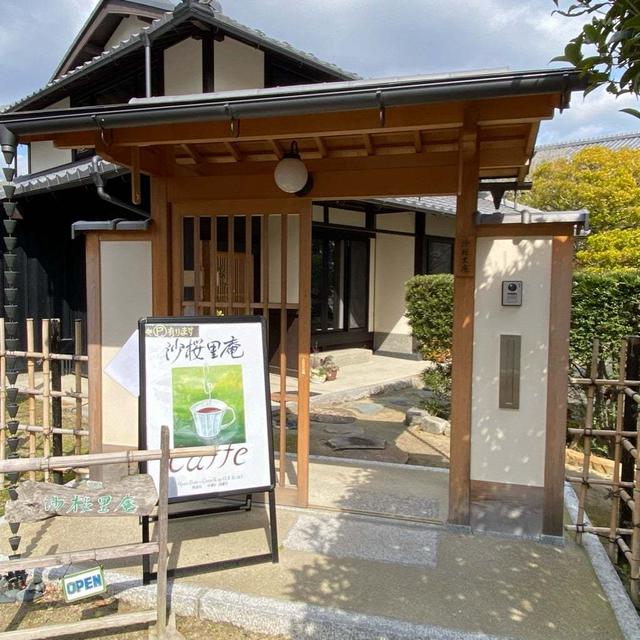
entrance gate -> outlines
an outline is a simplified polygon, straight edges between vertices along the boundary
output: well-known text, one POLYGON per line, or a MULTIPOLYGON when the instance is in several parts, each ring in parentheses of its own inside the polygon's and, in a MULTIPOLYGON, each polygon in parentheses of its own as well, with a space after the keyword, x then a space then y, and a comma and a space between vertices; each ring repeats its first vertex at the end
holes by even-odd
POLYGON ((278 503, 306 506, 308 493, 309 413, 308 407, 309 389, 311 232, 311 208, 303 205, 297 213, 240 213, 216 212, 213 203, 211 207, 186 205, 173 214, 174 239, 172 245, 172 305, 175 315, 259 315, 265 318, 267 327, 272 398, 275 419, 280 425, 275 434, 278 503), (297 429, 287 429, 287 403, 296 405, 297 429), (286 456, 295 452, 296 458, 286 456))

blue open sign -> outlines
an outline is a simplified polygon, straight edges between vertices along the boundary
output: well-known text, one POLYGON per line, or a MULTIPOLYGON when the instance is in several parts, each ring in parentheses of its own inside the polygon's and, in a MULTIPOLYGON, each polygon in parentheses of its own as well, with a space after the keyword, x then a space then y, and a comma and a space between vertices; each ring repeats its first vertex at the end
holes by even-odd
POLYGON ((63 577, 62 582, 65 601, 68 603, 97 595, 106 592, 106 583, 104 577, 103 568, 99 566, 63 577))

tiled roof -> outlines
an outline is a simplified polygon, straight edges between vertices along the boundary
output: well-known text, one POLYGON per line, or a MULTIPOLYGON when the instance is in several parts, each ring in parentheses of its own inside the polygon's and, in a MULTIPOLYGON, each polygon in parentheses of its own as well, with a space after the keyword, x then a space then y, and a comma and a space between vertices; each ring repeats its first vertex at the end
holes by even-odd
MULTIPOLYGON (((15 181, 16 187, 15 197, 20 197, 74 187, 91 182, 93 178, 93 158, 53 169, 50 171, 28 176, 16 177, 15 181)), ((424 196, 422 197, 374 198, 367 200, 374 203, 411 211, 421 211, 449 216, 455 215, 456 207, 456 196, 424 196)), ((97 165, 100 174, 106 177, 112 177, 118 175, 127 175, 130 170, 102 159, 98 157, 97 165)), ((478 202, 478 212, 483 214, 496 213, 491 196, 484 192, 480 194, 478 202)), ((500 208, 499 212, 507 214, 521 211, 522 207, 503 204, 500 208)), ((527 211, 537 212, 538 210, 526 206, 527 211)))
POLYGON ((604 137, 583 139, 555 144, 541 145, 536 148, 532 164, 537 164, 561 158, 569 158, 579 151, 590 147, 599 146, 614 150, 619 150, 625 148, 636 149, 640 149, 640 133, 628 133, 624 134, 618 134, 604 137))
MULTIPOLYGON (((206 19, 211 25, 219 27, 246 39, 261 47, 279 52, 307 63, 326 72, 341 76, 344 79, 359 79, 358 75, 344 70, 336 65, 321 60, 314 55, 296 48, 289 43, 277 40, 256 29, 246 26, 219 12, 214 12, 211 7, 201 2, 195 2, 189 6, 196 17, 206 19)), ((62 75, 52 80, 43 87, 35 91, 18 101, 4 107, 3 111, 10 111, 24 106, 35 99, 51 92, 110 60, 130 52, 137 47, 142 47, 145 34, 150 36, 163 29, 171 29, 176 16, 170 11, 127 39, 62 75)))

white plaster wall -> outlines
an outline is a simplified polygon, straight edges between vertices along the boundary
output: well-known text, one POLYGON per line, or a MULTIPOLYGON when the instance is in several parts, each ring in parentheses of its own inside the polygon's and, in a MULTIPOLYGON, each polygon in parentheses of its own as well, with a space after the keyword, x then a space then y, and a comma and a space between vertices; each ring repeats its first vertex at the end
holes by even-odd
POLYGON ((214 41, 214 87, 216 92, 232 90, 264 88, 264 52, 226 36, 222 42, 214 41))
MULTIPOLYGON (((72 154, 71 150, 59 149, 55 147, 53 143, 49 141, 37 142, 30 143, 30 161, 31 173, 37 173, 43 171, 72 162, 72 154)), ((70 107, 70 98, 65 98, 44 108, 44 110, 64 109, 70 107)))
POLYGON ((376 238, 375 245, 375 290, 373 328, 375 332, 398 334, 407 336, 411 334, 411 330, 405 314, 405 282, 413 276, 414 266, 414 237, 378 233, 376 238))
POLYGON ((412 212, 401 212, 395 213, 381 214, 377 215, 376 225, 378 229, 414 233, 415 228, 414 213, 412 212))
POLYGON ((540 487, 544 484, 549 315, 550 309, 549 299, 552 238, 481 238, 477 241, 472 403, 471 479, 540 487), (520 335, 522 341, 520 391, 520 406, 519 410, 498 408, 500 334, 520 335), (523 280, 523 303, 521 307, 501 307, 501 284, 503 280, 523 280))
MULTIPOLYGON (((298 304, 299 298, 299 215, 287 215, 288 252, 287 259, 287 302, 291 304, 298 304)), ((279 303, 281 294, 281 239, 282 229, 280 216, 269 216, 269 302, 279 303)))
POLYGON ((107 50, 129 38, 133 34, 141 32, 144 27, 149 25, 135 16, 128 16, 121 20, 116 29, 105 45, 104 50, 107 50))
MULTIPOLYGON (((102 368, 106 367, 136 328, 139 318, 152 314, 152 250, 150 241, 101 241, 101 282, 102 368)), ((104 373, 102 379, 102 395, 103 443, 111 445, 138 447, 138 400, 104 373)))
POLYGON ((315 222, 323 222, 324 220, 324 210, 322 206, 317 205, 313 205, 312 208, 312 220, 315 222))
POLYGON ((352 226, 362 228, 366 228, 366 214, 363 212, 334 208, 329 208, 329 220, 330 224, 352 226))
POLYGON ((425 222, 425 231, 426 235, 455 238, 455 216, 445 216, 441 215, 427 214, 425 222))
POLYGON ((194 39, 189 38, 165 50, 164 55, 164 80, 165 96, 182 95, 202 93, 203 89, 202 46, 202 42, 194 39))

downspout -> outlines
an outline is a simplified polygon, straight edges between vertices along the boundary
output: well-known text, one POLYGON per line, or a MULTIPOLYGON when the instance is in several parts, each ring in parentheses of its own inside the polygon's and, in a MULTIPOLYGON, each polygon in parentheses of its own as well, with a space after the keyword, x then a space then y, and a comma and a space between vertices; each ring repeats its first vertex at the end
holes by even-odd
POLYGON ((149 37, 147 33, 143 33, 142 40, 144 46, 145 56, 145 94, 147 98, 152 97, 152 86, 151 63, 151 42, 149 37))
POLYGON ((96 155, 92 158, 93 172, 93 179, 96 186, 96 191, 99 198, 111 205, 135 214, 143 218, 140 220, 128 220, 124 218, 117 218, 109 220, 97 221, 88 221, 80 220, 71 224, 71 234, 72 240, 76 238, 78 234, 89 231, 98 231, 102 230, 109 231, 125 230, 140 231, 147 230, 150 224, 150 215, 145 211, 137 207, 106 193, 104 182, 98 168, 98 160, 96 155))

